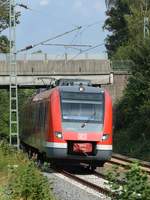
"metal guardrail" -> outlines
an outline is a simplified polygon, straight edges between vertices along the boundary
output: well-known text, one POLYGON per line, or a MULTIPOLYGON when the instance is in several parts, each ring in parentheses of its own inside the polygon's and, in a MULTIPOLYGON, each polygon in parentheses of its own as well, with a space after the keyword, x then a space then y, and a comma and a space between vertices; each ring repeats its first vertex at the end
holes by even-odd
MULTIPOLYGON (((70 59, 74 56, 72 55, 68 55, 68 59, 66 63, 66 61, 64 55, 51 55, 44 53, 38 53, 36 54, 17 54, 18 71, 21 75, 22 74, 26 71, 28 75, 31 72, 36 71, 40 73, 41 74, 43 66, 44 66, 44 71, 42 72, 46 73, 48 71, 46 70, 51 71, 55 69, 57 72, 59 67, 61 73, 62 72, 63 72, 62 66, 64 69, 66 65, 67 67, 67 72, 69 68, 71 72, 75 73, 75 67, 79 73, 80 69, 78 70, 82 62, 83 64, 81 72, 82 71, 87 72, 87 70, 97 72, 111 71, 123 71, 130 72, 133 65, 134 65, 133 61, 129 60, 116 60, 100 59, 100 56, 96 55, 83 55, 73 60, 70 59), (70 65, 74 65, 71 70, 70 65), (49 67, 52 63, 53 67, 49 67), (85 69, 85 64, 87 69, 88 70, 85 69), (102 65, 102 70, 101 68, 102 65)), ((2 74, 8 72, 8 67, 9 55, 7 54, 2 54, 1 52, 0 57, 0 74, 2 74)))
MULTIPOLYGON (((64 54, 58 54, 56 55, 44 53, 26 53, 22 54, 17 54, 16 60, 20 60, 25 62, 31 60, 29 61, 34 60, 44 61, 51 60, 64 60, 66 59, 66 55, 64 54)), ((95 54, 82 54, 76 57, 77 58, 72 58, 75 57, 75 54, 67 54, 67 57, 68 61, 71 60, 93 60, 91 59, 96 60, 108 60, 106 56, 105 55, 95 54)), ((0 53, 0 61, 5 61, 9 60, 9 54, 0 53)))
POLYGON ((134 65, 133 61, 129 60, 113 60, 110 62, 112 70, 115 71, 131 71, 132 66, 134 65))
MULTIPOLYGON (((67 63, 63 60, 48 60, 45 62, 46 61, 34 60, 30 60, 25 62, 21 60, 17 61, 17 74, 20 75, 32 75, 39 74, 37 75, 48 74, 83 74, 81 73, 90 74, 98 74, 103 73, 107 74, 111 72, 110 61, 108 60, 95 60, 91 59, 93 60, 76 60, 68 61, 67 63)), ((9 73, 9 65, 4 61, 0 61, 0 75, 8 75, 9 73)))

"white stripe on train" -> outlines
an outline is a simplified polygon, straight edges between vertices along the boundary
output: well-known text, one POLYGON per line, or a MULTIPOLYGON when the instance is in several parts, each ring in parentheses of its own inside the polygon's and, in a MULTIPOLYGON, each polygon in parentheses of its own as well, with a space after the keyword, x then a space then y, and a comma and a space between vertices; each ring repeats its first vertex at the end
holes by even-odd
POLYGON ((112 150, 112 145, 97 145, 96 149, 99 150, 112 150))
MULTIPOLYGON (((46 146, 45 144, 46 147, 59 148, 67 148, 67 143, 63 143, 51 142, 46 142, 46 146)), ((96 149, 99 150, 112 150, 112 145, 97 145, 96 149)))
POLYGON ((46 147, 60 148, 67 148, 67 143, 63 143, 51 142, 46 142, 46 147))

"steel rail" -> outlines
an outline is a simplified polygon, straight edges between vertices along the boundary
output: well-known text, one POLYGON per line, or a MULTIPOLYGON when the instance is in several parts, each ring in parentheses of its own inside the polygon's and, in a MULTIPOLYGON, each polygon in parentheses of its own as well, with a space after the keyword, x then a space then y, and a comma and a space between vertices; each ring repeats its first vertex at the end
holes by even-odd
POLYGON ((107 162, 107 163, 112 164, 118 165, 122 167, 124 167, 128 166, 128 165, 133 163, 135 161, 139 162, 141 169, 146 172, 146 173, 150 175, 150 163, 148 162, 143 161, 133 158, 129 158, 126 156, 125 156, 118 154, 113 154, 112 157, 112 159, 108 161, 107 162))
MULTIPOLYGON (((79 177, 65 170, 63 170, 55 166, 51 166, 50 168, 54 171, 52 172, 56 172, 63 175, 64 176, 73 180, 81 184, 98 192, 101 194, 102 194, 108 197, 116 197, 116 196, 115 192, 112 192, 112 191, 108 189, 95 184, 85 180, 85 179, 79 177)), ((106 176, 97 172, 95 172, 92 174, 90 175, 94 175, 100 178, 106 179, 106 176)), ((49 169, 48 171, 45 172, 49 173, 49 169)))
POLYGON ((115 154, 115 152, 112 156, 112 158, 118 159, 126 162, 133 163, 133 161, 135 161, 139 162, 142 167, 145 167, 150 168, 150 162, 145 161, 134 158, 130 158, 126 156, 118 154, 115 154))
POLYGON ((107 196, 115 196, 114 192, 113 194, 112 191, 106 188, 102 187, 90 182, 83 179, 67 171, 64 170, 60 171, 59 169, 59 173, 63 174, 63 175, 72 179, 88 187, 93 189, 98 192, 107 196))

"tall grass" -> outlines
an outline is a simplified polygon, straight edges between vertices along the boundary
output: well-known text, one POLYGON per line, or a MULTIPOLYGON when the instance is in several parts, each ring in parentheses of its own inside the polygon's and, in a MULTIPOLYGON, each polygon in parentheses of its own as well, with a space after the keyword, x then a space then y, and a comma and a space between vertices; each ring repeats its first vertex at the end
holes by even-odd
POLYGON ((0 141, 0 200, 52 200, 55 198, 54 197, 51 190, 51 186, 47 179, 41 173, 36 167, 34 162, 30 161, 27 156, 20 151, 17 151, 12 148, 6 143, 2 141, 1 143, 0 141))

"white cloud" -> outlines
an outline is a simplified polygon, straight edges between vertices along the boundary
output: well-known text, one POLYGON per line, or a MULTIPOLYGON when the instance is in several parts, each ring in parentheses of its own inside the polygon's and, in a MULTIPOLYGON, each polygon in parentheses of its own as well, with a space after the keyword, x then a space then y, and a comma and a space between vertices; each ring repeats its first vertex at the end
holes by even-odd
POLYGON ((40 0, 40 4, 41 6, 45 6, 49 4, 50 3, 49 0, 40 0))

